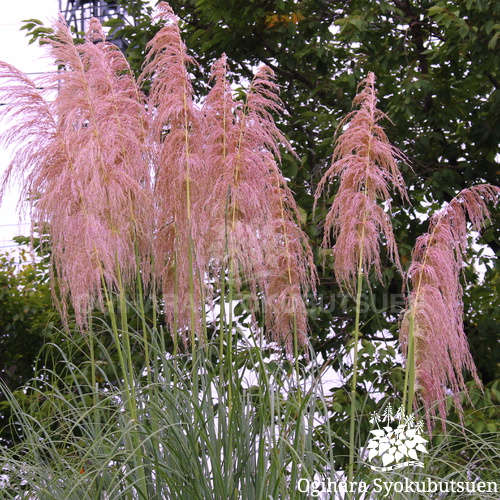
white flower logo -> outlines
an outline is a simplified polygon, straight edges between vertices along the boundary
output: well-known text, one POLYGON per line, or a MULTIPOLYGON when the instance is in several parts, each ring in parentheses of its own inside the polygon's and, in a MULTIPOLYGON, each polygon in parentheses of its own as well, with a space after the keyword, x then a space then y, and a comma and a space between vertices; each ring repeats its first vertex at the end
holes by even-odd
POLYGON ((422 427, 422 423, 415 424, 413 415, 406 417, 401 409, 393 416, 392 408, 389 404, 382 418, 376 413, 370 421, 370 422, 377 425, 378 429, 369 431, 374 436, 369 441, 367 446, 368 454, 368 459, 371 463, 381 461, 382 467, 375 465, 370 465, 373 470, 386 471, 411 465, 423 467, 423 463, 418 459, 418 453, 427 453, 425 445, 428 441, 421 436, 422 427), (386 422, 385 426, 380 429, 379 422, 386 422), (395 422, 399 423, 395 429, 392 424, 395 422))

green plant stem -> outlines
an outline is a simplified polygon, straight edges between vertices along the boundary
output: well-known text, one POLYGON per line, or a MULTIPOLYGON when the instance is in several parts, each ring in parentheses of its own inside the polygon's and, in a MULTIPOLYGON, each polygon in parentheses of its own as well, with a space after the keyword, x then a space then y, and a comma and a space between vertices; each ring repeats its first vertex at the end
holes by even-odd
POLYGON ((299 394, 302 394, 300 387, 300 376, 299 355, 298 338, 297 325, 296 316, 294 312, 293 317, 293 343, 295 363, 295 369, 297 384, 297 389, 299 394))
POLYGON ((121 341, 116 314, 111 297, 103 278, 103 287, 110 317, 113 335, 117 350, 124 383, 124 387, 126 396, 126 403, 129 411, 131 427, 130 437, 132 444, 128 446, 130 452, 134 458, 134 468, 138 471, 141 490, 138 492, 142 498, 148 498, 147 491, 147 485, 144 468, 142 465, 142 459, 139 458, 136 450, 140 449, 140 438, 137 431, 138 420, 137 415, 136 401, 130 344, 128 328, 126 316, 126 306, 125 295, 121 281, 120 272, 118 271, 119 284, 120 288, 120 307, 123 343, 121 341), (126 358, 124 357, 123 348, 126 352, 126 358))
MULTIPOLYGON (((151 299, 152 305, 152 330, 157 333, 159 330, 157 322, 157 300, 156 281, 154 278, 152 281, 151 299)), ((153 270, 153 274, 154 276, 154 272, 153 270)))
POLYGON ((137 282, 138 302, 142 325, 145 363, 148 385, 150 388, 152 383, 150 362, 148 332, 144 305, 143 284, 140 272, 140 265, 138 252, 136 247, 135 255, 136 253, 137 282))
POLYGON ((355 429, 356 409, 357 370, 358 368, 358 347, 360 332, 360 319, 361 301, 363 274, 363 246, 361 246, 358 266, 357 287, 354 336, 353 357, 353 371, 351 381, 351 394, 350 417, 349 448, 348 482, 352 482, 354 474, 355 429))
MULTIPOLYGON (((122 281, 120 268, 117 266, 118 269, 117 274, 119 286, 119 300, 120 312, 121 332, 126 355, 127 369, 129 376, 129 388, 132 401, 136 401, 134 368, 132 357, 130 342, 127 310, 125 293, 122 281)), ((135 403, 131 407, 132 418, 137 422, 137 417, 135 403)))
MULTIPOLYGON (((227 358, 228 374, 231 375, 232 371, 233 356, 232 347, 233 325, 233 295, 234 259, 231 254, 229 269, 229 282, 228 299, 229 307, 227 331, 227 358)), ((228 403, 229 411, 231 411, 233 392, 233 385, 234 381, 232 376, 228 376, 228 403)))
POLYGON ((94 335, 91 315, 89 314, 88 328, 90 356, 91 370, 92 397, 94 407, 97 407, 98 401, 97 390, 96 371, 95 350, 94 335))
POLYGON ((221 278, 221 284, 220 307, 220 316, 219 327, 220 331, 219 338, 219 377, 220 389, 222 393, 223 372, 224 368, 223 364, 224 354, 224 342, 226 335, 226 316, 225 312, 226 296, 226 279, 225 274, 221 278))
POLYGON ((403 397, 402 408, 406 410, 406 414, 409 415, 413 412, 413 407, 415 387, 415 350, 414 327, 414 315, 412 310, 410 314, 409 325, 407 356, 407 364, 405 372, 404 388, 403 397))
MULTIPOLYGON (((195 311, 194 290, 193 267, 193 257, 192 248, 191 229, 189 232, 190 243, 189 241, 188 259, 189 275, 189 290, 190 312, 190 327, 191 347, 193 367, 195 367, 196 363, 196 336, 195 311)), ((188 224, 191 228, 191 222, 188 218, 188 224)))
POLYGON ((173 330, 172 334, 173 340, 173 354, 174 360, 177 356, 178 352, 178 341, 179 337, 178 332, 178 282, 177 259, 177 253, 175 253, 174 262, 174 311, 173 330))
POLYGON ((189 272, 189 291, 190 313, 190 337, 191 347, 192 369, 192 374, 193 394, 197 394, 199 389, 199 382, 198 371, 199 367, 197 357, 196 323, 195 318, 194 282, 193 272, 194 268, 193 263, 193 242, 191 236, 191 219, 188 215, 189 235, 188 262, 189 272))
POLYGON ((114 306, 106 285, 103 281, 103 288, 104 292, 109 315, 111 323, 111 328, 119 359, 120 368, 121 368, 125 391, 128 397, 130 395, 129 376, 127 368, 123 354, 122 345, 118 328, 117 324, 117 320, 115 311, 114 306))

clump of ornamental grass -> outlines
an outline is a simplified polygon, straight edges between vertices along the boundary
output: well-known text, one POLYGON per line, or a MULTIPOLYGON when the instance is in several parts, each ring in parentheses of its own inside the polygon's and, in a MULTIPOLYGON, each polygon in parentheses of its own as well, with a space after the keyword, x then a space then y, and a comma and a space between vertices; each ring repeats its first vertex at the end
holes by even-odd
POLYGON ((403 314, 400 334, 404 353, 407 360, 404 400, 409 415, 416 400, 413 395, 417 393, 424 406, 429 429, 433 429, 431 419, 438 411, 444 423, 447 414, 446 401, 449 391, 458 410, 462 412, 460 397, 463 393, 468 394, 463 372, 468 371, 479 386, 481 385, 469 348, 463 325, 463 290, 460 282, 467 245, 468 234, 467 221, 471 222, 473 230, 479 231, 489 218, 487 203, 499 201, 500 189, 490 185, 480 185, 461 191, 443 210, 431 216, 428 232, 417 239, 412 255, 412 262, 408 272, 411 288, 408 307, 403 314))
POLYGON ((271 70, 262 66, 251 84, 244 101, 235 101, 225 75, 225 58, 214 69, 215 84, 203 107, 196 103, 187 67, 195 62, 188 54, 179 31, 178 20, 167 3, 159 3, 157 19, 164 24, 150 43, 141 80, 149 85, 148 99, 140 92, 125 59, 118 49, 107 41, 98 20, 92 20, 84 44, 74 44, 69 30, 62 20, 56 24, 54 37, 48 41, 52 57, 61 69, 46 81, 35 83, 11 66, 2 63, 0 76, 9 83, 2 88, 2 95, 15 104, 7 112, 18 121, 3 138, 7 144, 21 143, 3 182, 13 175, 25 177, 24 196, 30 199, 33 220, 49 227, 52 249, 52 273, 60 293, 55 298, 65 317, 68 302, 73 306, 79 327, 87 326, 86 317, 95 305, 112 309, 111 294, 117 290, 121 295, 121 316, 125 311, 124 292, 147 283, 151 275, 161 294, 164 314, 175 341, 180 336, 187 347, 188 336, 194 350, 197 338, 202 340, 206 316, 205 305, 217 293, 214 286, 230 276, 231 290, 248 286, 252 297, 250 306, 255 318, 258 300, 267 301, 265 322, 270 339, 284 343, 290 353, 293 339, 305 346, 306 314, 302 294, 314 284, 314 264, 308 242, 298 223, 298 209, 278 165, 280 145, 289 145, 274 123, 273 114, 282 112, 271 70), (48 104, 38 86, 55 95, 54 103, 48 104))
POLYGON ((153 217, 150 192, 150 174, 147 162, 146 119, 142 95, 138 89, 126 60, 115 46, 105 41, 105 36, 97 20, 92 20, 86 42, 75 46, 69 28, 60 20, 56 23, 54 37, 49 40, 50 54, 61 69, 36 83, 10 65, 0 62, 1 96, 13 104, 4 111, 14 122, 3 138, 4 144, 17 146, 12 162, 4 175, 3 186, 12 177, 24 178, 22 196, 30 201, 32 219, 39 225, 48 227, 51 235, 51 262, 52 276, 57 278, 59 294, 54 296, 65 318, 68 299, 72 304, 78 325, 85 326, 88 314, 96 304, 103 306, 102 283, 114 291, 123 285, 134 283, 138 261, 148 267, 153 217), (55 96, 54 102, 48 102, 46 96, 55 96))
MULTIPOLYGON (((97 404, 86 395, 93 388, 88 376, 88 365, 92 363, 82 336, 69 336, 59 345, 46 345, 40 368, 21 396, 13 394, 0 382, 0 388, 12 405, 14 430, 23 441, 0 447, 0 494, 2 499, 36 498, 40 500, 97 499, 187 499, 272 498, 303 499, 304 495, 295 486, 301 477, 313 480, 318 474, 329 476, 334 451, 331 433, 327 429, 319 439, 314 428, 319 418, 328 421, 328 406, 321 379, 316 375, 321 368, 315 364, 306 374, 309 389, 302 399, 298 398, 286 365, 278 365, 271 370, 260 349, 248 346, 235 348, 233 364, 229 366, 213 355, 218 346, 209 343, 199 351, 199 385, 193 385, 191 378, 186 376, 191 367, 190 357, 184 354, 173 358, 165 349, 159 332, 150 331, 153 383, 146 386, 138 383, 136 401, 139 411, 137 420, 130 421, 123 404, 128 392, 107 344, 99 344, 97 348, 99 383, 97 404), (230 397, 225 386, 234 379, 238 380, 238 390, 230 397), (130 437, 136 431, 140 437, 139 446, 129 447, 130 437), (142 488, 139 470, 142 462, 146 480, 142 488), (75 362, 71 352, 78 353, 82 363, 75 362), (225 366, 221 380, 219 362, 225 366)), ((143 333, 130 330, 131 336, 139 341, 143 333)), ((96 332, 100 329, 99 322, 94 321, 96 332)))
POLYGON ((356 296, 356 308, 353 338, 353 363, 351 385, 349 481, 353 480, 355 422, 356 418, 356 395, 358 360, 358 346, 360 331, 360 311, 363 277, 369 282, 371 270, 382 281, 381 242, 385 243, 389 257, 401 272, 401 267, 389 214, 385 211, 381 204, 390 208, 391 200, 390 190, 395 189, 403 199, 407 199, 405 184, 398 167, 398 160, 405 161, 403 153, 391 145, 379 121, 387 116, 377 108, 377 101, 374 73, 369 73, 359 86, 359 92, 352 103, 360 108, 348 114, 338 128, 346 127, 343 133, 337 138, 333 155, 332 164, 319 183, 315 195, 315 204, 334 178, 338 178, 338 189, 325 221, 323 247, 327 249, 333 245, 334 273, 340 288, 356 296))
POLYGON ((211 221, 207 230, 212 274, 223 278, 227 271, 239 290, 245 282, 250 291, 250 304, 254 311, 260 297, 265 305, 265 323, 271 339, 285 345, 289 353, 306 344, 307 317, 303 294, 314 287, 315 269, 311 250, 305 235, 298 225, 298 208, 275 159, 280 157, 279 145, 292 148, 275 123, 272 114, 283 112, 272 70, 266 66, 261 66, 249 87, 244 101, 235 101, 227 76, 227 62, 224 56, 213 65, 212 77, 215 83, 204 104, 204 133, 208 139, 206 149, 208 179, 212 179, 211 194, 205 204, 205 217, 211 221))

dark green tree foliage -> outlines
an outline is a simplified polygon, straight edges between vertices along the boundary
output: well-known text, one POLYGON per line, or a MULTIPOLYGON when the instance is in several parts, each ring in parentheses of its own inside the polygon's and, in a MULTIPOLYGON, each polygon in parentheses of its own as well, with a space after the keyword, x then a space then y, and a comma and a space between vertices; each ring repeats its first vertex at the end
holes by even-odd
POLYGON ((54 327, 54 314, 52 308, 50 287, 47 282, 48 278, 44 264, 36 257, 28 252, 25 247, 21 247, 18 253, 14 254, 3 253, 0 257, 0 370, 2 381, 13 391, 25 382, 32 374, 34 360, 50 332, 54 327))
MULTIPOLYGON (((173 0, 171 6, 183 22, 188 44, 205 70, 223 51, 234 64, 235 80, 250 76, 252 66, 264 61, 277 72, 290 116, 284 126, 294 142, 307 172, 296 180, 303 181, 329 157, 332 132, 339 119, 349 108, 356 84, 370 70, 376 74, 380 98, 393 123, 391 140, 406 149, 413 162, 416 177, 449 178, 446 188, 452 191, 456 186, 481 178, 494 184, 499 176, 495 158, 500 136, 498 112, 499 93, 498 37, 500 32, 500 2, 482 0, 452 1, 417 1, 401 0, 370 2, 365 0, 341 1, 304 0, 300 2, 255 0, 250 2, 211 0, 173 0)), ((127 27, 124 34, 131 38, 129 50, 135 55, 143 51, 144 32, 127 27)))
MULTIPOLYGON (((401 149, 409 158, 412 169, 400 165, 408 187, 412 207, 393 199, 394 229, 404 268, 408 268, 411 250, 417 236, 427 231, 428 216, 466 187, 483 182, 499 185, 500 101, 500 0, 394 0, 388 1, 286 0, 171 0, 172 9, 181 18, 183 33, 189 49, 201 65, 195 71, 195 87, 200 96, 207 94, 201 76, 222 53, 228 54, 234 83, 244 86, 259 62, 269 65, 276 73, 287 115, 279 124, 298 153, 299 160, 283 154, 283 171, 290 180, 320 267, 319 301, 310 301, 311 340, 318 354, 336 369, 342 369, 342 356, 338 356, 353 330, 354 303, 340 293, 331 275, 331 256, 320 251, 323 229, 318 226, 331 199, 312 212, 312 194, 331 159, 335 131, 342 118, 350 111, 357 84, 370 70, 376 74, 380 109, 392 120, 382 123, 392 144, 401 149)), ((500 372, 500 308, 499 295, 500 266, 495 256, 500 252, 500 217, 498 209, 492 211, 492 224, 482 232, 480 242, 491 249, 483 255, 472 252, 466 274, 464 326, 479 373, 486 387, 485 401, 475 401, 479 407, 498 400, 497 382, 500 372), (481 282, 476 267, 479 262, 487 272, 481 282)), ((385 284, 376 284, 362 296, 363 378, 382 394, 395 395, 401 388, 402 372, 395 367, 390 344, 375 352, 370 342, 398 337, 398 317, 405 304, 402 281, 386 258, 383 270, 385 284)), ((143 61, 145 39, 152 36, 146 16, 138 30, 128 26, 121 32, 130 42, 129 51, 133 61, 143 61)), ((331 424, 339 436, 347 437, 347 427, 342 420, 347 414, 347 396, 342 388, 333 393, 331 424)), ((483 419, 494 429, 490 414, 466 410, 466 425, 478 426, 483 419)), ((368 413, 377 405, 362 386, 358 390, 368 413)))
MULTIPOLYGON (((20 247, 19 251, 14 254, 0 254, 0 378, 2 382, 10 391, 14 391, 32 377, 36 359, 43 344, 49 340, 56 326, 60 322, 52 307, 51 294, 46 266, 39 258, 27 252, 25 247, 20 247)), ((0 390, 0 439, 4 439, 8 435, 8 431, 3 426, 8 423, 9 413, 3 390, 0 390)), ((27 239, 17 238, 20 243, 26 243, 27 239)))

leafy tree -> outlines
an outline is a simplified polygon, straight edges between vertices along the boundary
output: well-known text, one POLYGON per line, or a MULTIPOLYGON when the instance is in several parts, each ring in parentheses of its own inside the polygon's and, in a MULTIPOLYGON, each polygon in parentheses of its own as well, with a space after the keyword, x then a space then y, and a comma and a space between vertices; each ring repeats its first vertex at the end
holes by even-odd
MULTIPOLYGON (((325 206, 312 211, 314 189, 331 161, 335 129, 348 112, 358 83, 371 71, 376 74, 380 108, 391 119, 383 124, 391 142, 406 153, 412 168, 402 167, 412 204, 393 211, 395 232, 404 268, 408 268, 411 250, 417 237, 427 231, 429 215, 451 200, 461 189, 483 182, 499 185, 500 101, 500 66, 499 62, 500 6, 499 0, 406 0, 368 1, 304 0, 299 2, 280 0, 253 0, 245 3, 233 0, 171 0, 172 7, 182 21, 186 42, 200 64, 193 81, 201 96, 206 93, 201 76, 222 53, 228 54, 235 85, 245 87, 254 67, 263 62, 275 71, 288 116, 278 118, 281 127, 298 153, 298 160, 283 154, 283 171, 291 182, 320 267, 319 301, 310 300, 311 341, 324 362, 341 371, 343 346, 350 340, 354 321, 354 303, 341 294, 331 276, 331 256, 319 250, 323 230, 317 223, 325 218, 325 206)), ((492 210, 492 223, 480 235, 481 250, 471 250, 469 264, 465 271, 464 326, 480 377, 486 386, 484 397, 473 391, 474 409, 466 409, 465 424, 478 432, 497 430, 493 406, 498 403, 498 380, 500 373, 500 266, 496 257, 500 254, 500 212, 492 210), (478 265, 484 270, 481 278, 478 265)), ((385 282, 366 291, 362 320, 362 369, 366 386, 358 388, 366 413, 377 407, 370 391, 394 395, 401 389, 402 373, 394 363, 393 343, 387 342, 398 338, 398 316, 404 304, 403 283, 386 258, 383 270, 385 282)), ((345 386, 333 392, 330 424, 340 438, 347 439, 347 385, 351 382, 346 378, 345 386)), ((137 28, 127 27, 120 32, 128 41, 131 61, 142 62, 149 26, 146 15, 137 28)), ((401 200, 394 200, 394 206, 402 206, 401 200)))
MULTIPOLYGON (((36 359, 41 348, 51 337, 60 321, 58 314, 54 312, 45 262, 27 251, 25 245, 13 254, 3 253, 0 258, 0 380, 11 391, 15 391, 32 377, 36 359)), ((3 431, 0 437, 5 439, 8 433, 3 427, 7 423, 9 412, 3 389, 0 393, 0 427, 3 431)), ((24 245, 28 242, 27 238, 17 237, 17 242, 24 245)))
MULTIPOLYGON (((381 109, 392 119, 384 124, 391 142, 404 151, 413 167, 404 171, 413 206, 394 212, 394 224, 403 263, 407 263, 414 239, 427 230, 426 216, 419 215, 440 208, 463 188, 478 182, 499 183, 500 99, 500 67, 499 63, 500 5, 499 0, 399 0, 372 2, 365 0, 341 1, 307 0, 296 2, 281 0, 255 0, 244 3, 233 0, 172 0, 171 5, 181 20, 188 46, 200 63, 199 72, 207 71, 213 61, 225 52, 231 62, 234 82, 243 86, 256 64, 265 63, 275 70, 288 116, 281 118, 280 124, 297 151, 300 160, 284 155, 283 168, 296 194, 309 235, 318 246, 322 231, 316 224, 324 215, 320 208, 314 217, 312 209, 312 193, 321 173, 331 160, 333 131, 348 110, 358 82, 371 70, 376 74, 381 109)), ((495 260, 482 257, 488 271, 480 285, 477 273, 471 266, 467 274, 467 282, 476 284, 466 293, 466 327, 483 380, 488 383, 498 375, 499 355, 497 348, 500 318, 498 312, 498 266, 495 260)), ((321 278, 320 303, 311 305, 312 336, 317 348, 326 358, 346 340, 352 328, 352 311, 343 304, 331 279, 328 258, 321 278)), ((138 68, 143 59, 146 42, 152 35, 147 12, 143 10, 137 27, 128 26, 117 31, 129 44, 129 55, 138 68)), ((373 287, 373 302, 380 308, 401 291, 401 280, 386 266, 386 286, 373 287)), ((397 311, 393 309, 382 318, 370 322, 371 313, 367 313, 363 333, 368 338, 376 338, 384 328, 390 328, 394 336, 397 311)), ((482 242, 498 253, 500 232, 497 211, 491 227, 484 231, 482 242)), ((194 79, 199 91, 203 93, 202 83, 194 79)), ((317 249, 318 265, 322 261, 317 249)))
POLYGON ((47 282, 48 278, 44 263, 28 252, 25 247, 21 247, 15 254, 4 253, 0 258, 1 265, 0 272, 0 328, 1 332, 0 343, 0 360, 2 381, 13 391, 32 375, 33 363, 35 358, 50 332, 54 328, 56 319, 52 309, 50 289, 47 282), (21 344, 23 349, 18 349, 21 344))

